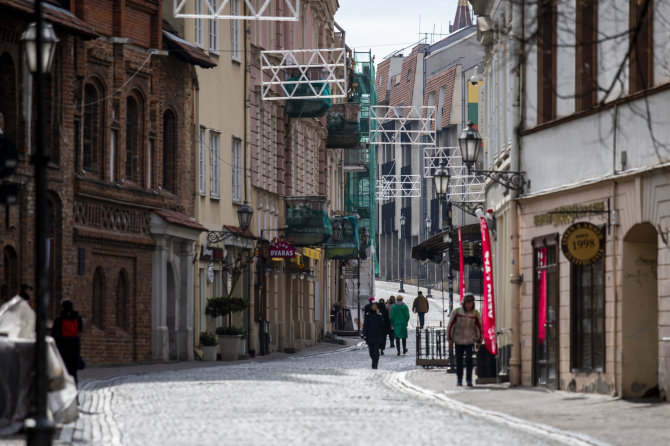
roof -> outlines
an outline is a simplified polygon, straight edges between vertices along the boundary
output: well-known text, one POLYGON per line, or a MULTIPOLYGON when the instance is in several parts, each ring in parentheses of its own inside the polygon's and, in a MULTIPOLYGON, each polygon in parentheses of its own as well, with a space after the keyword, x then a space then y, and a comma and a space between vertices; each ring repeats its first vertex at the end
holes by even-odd
MULTIPOLYGON (((50 2, 43 2, 44 19, 50 22, 57 28, 62 28, 85 39, 91 39, 96 38, 100 35, 94 29, 94 28, 75 16, 69 11, 50 2)), ((33 0, 0 0, 0 10, 9 8, 31 20, 34 13, 35 4, 33 0)))
POLYGON ((205 227, 196 222, 194 218, 190 217, 178 212, 170 210, 164 209, 160 209, 153 212, 169 223, 201 231, 208 231, 205 227))
MULTIPOLYGON (((416 260, 422 261, 426 260, 440 264, 445 260, 443 254, 447 249, 450 244, 445 241, 446 235, 451 235, 452 245, 451 266, 453 270, 459 268, 458 231, 458 227, 454 227, 451 232, 445 231, 428 239, 416 246, 412 247, 411 253, 411 257, 416 260)), ((461 235, 464 246, 464 264, 480 265, 482 261, 481 240, 480 224, 477 223, 461 227, 461 235), (472 250, 466 249, 466 244, 472 244, 472 250)))
POLYGON ((247 227, 246 231, 239 227, 235 226, 228 225, 224 225, 223 228, 229 232, 235 235, 243 237, 249 239, 256 239, 256 237, 247 227))
POLYGON ((202 49, 191 43, 164 29, 163 30, 164 42, 168 49, 178 57, 186 61, 204 68, 211 68, 216 66, 216 64, 202 49))

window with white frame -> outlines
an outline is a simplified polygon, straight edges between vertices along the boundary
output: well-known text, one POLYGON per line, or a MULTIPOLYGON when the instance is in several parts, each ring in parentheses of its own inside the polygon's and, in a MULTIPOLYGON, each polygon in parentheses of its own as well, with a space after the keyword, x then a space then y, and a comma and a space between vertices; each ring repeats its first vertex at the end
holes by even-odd
POLYGON ((206 194, 206 140, 205 142, 206 134, 206 130, 204 127, 200 127, 199 134, 199 190, 200 194, 206 194))
MULTIPOLYGON (((215 19, 210 19, 209 24, 209 50, 214 52, 218 52, 220 48, 219 45, 219 21, 215 19)), ((216 11, 217 5, 217 0, 208 0, 212 8, 216 11)))
POLYGON ((241 194, 242 172, 242 159, 241 140, 237 138, 233 137, 232 142, 232 189, 233 201, 237 202, 241 202, 242 197, 241 194))
POLYGON ((220 197, 220 133, 210 131, 210 196, 216 198, 220 197))
MULTIPOLYGON (((230 20, 231 38, 231 57, 233 61, 240 62, 241 60, 240 26, 240 20, 230 20)), ((230 4, 231 6, 231 15, 236 16, 240 16, 240 0, 231 0, 230 4)))
MULTIPOLYGON (((196 45, 201 46, 203 45, 204 34, 203 25, 203 18, 196 18, 194 24, 195 30, 195 34, 194 38, 196 45)), ((195 14, 202 14, 202 0, 195 0, 195 14)))

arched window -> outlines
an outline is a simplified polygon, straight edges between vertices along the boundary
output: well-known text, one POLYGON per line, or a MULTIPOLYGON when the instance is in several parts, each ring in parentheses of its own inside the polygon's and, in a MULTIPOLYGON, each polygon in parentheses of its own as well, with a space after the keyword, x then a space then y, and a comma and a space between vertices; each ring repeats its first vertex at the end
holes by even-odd
POLYGON ((89 83, 84 86, 84 103, 82 145, 83 151, 83 168, 87 171, 99 175, 102 173, 104 135, 103 118, 102 112, 104 108, 102 102, 99 102, 102 96, 101 91, 92 84, 89 83))
POLYGON ((128 331, 129 324, 127 308, 128 308, 128 281, 126 271, 122 269, 119 274, 116 286, 116 323, 117 327, 121 328, 125 331, 128 331))
POLYGON ((176 116, 170 109, 164 112, 163 121, 163 188, 172 192, 176 192, 177 178, 177 129, 176 116))
POLYGON ((13 247, 8 245, 3 250, 4 279, 2 285, 2 301, 4 302, 16 295, 19 291, 19 278, 18 257, 16 252, 13 247))
POLYGON ((142 102, 133 96, 127 97, 126 112, 126 146, 125 175, 127 180, 132 181, 139 182, 141 178, 140 171, 140 155, 142 150, 143 132, 143 111, 142 102))
POLYGON ((92 324, 101 330, 103 327, 103 314, 104 308, 103 308, 105 288, 104 274, 101 268, 99 266, 95 271, 93 279, 92 296, 92 324))

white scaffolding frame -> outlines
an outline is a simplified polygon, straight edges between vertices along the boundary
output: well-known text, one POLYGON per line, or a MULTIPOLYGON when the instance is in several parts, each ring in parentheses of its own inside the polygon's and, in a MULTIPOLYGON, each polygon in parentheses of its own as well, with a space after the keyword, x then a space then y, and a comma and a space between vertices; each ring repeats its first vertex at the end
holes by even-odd
POLYGON ((396 198, 416 198, 421 197, 421 175, 382 175, 377 182, 376 193, 377 199, 382 200, 396 198))
POLYGON ((188 18, 203 19, 226 20, 251 20, 274 21, 298 21, 300 16, 300 0, 261 0, 261 4, 257 7, 253 4, 253 0, 243 0, 249 11, 249 15, 238 15, 224 14, 224 11, 229 4, 231 0, 216 0, 215 6, 204 0, 175 0, 174 7, 174 14, 175 18, 188 18), (185 12, 186 5, 193 2, 193 7, 188 9, 195 11, 195 6, 194 1, 203 1, 205 8, 205 12, 198 14, 185 12), (277 7, 273 7, 278 3, 283 4, 287 12, 287 16, 277 16, 269 15, 277 7))
POLYGON ((375 121, 375 125, 371 125, 370 144, 410 145, 436 145, 435 121, 436 111, 436 106, 370 106, 370 121, 375 121), (402 141, 402 135, 406 135, 408 140, 402 141), (393 122, 393 128, 384 128, 393 122))
POLYGON ((261 79, 262 99, 266 100, 347 98, 346 61, 346 50, 342 48, 327 49, 274 50, 261 52, 261 79), (307 85, 311 94, 306 96, 296 94, 300 85, 307 85), (321 77, 317 79, 310 79, 310 74, 319 69, 321 77), (298 80, 288 80, 289 75, 297 76, 298 80), (330 86, 330 94, 325 94, 326 86, 330 86), (275 87, 279 87, 278 92, 275 87))
POLYGON ((424 178, 432 178, 434 171, 441 166, 442 161, 446 162, 446 168, 450 170, 451 177, 448 190, 448 198, 450 201, 467 203, 483 203, 485 200, 485 183, 483 177, 469 173, 467 167, 463 164, 461 156, 456 154, 460 153, 460 149, 456 147, 438 147, 426 146, 424 149, 424 178))

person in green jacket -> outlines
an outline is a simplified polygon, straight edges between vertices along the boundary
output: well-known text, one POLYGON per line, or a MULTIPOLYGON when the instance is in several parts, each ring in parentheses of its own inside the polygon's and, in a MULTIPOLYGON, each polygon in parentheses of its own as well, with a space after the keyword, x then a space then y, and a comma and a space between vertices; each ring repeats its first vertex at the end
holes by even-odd
POLYGON ((407 331, 407 327, 410 317, 409 309, 403 302, 403 296, 396 296, 396 303, 392 306, 390 314, 390 320, 393 326, 394 333, 396 340, 397 354, 400 355, 400 340, 402 340, 403 354, 407 354, 408 350, 406 346, 406 341, 408 336, 407 331))

